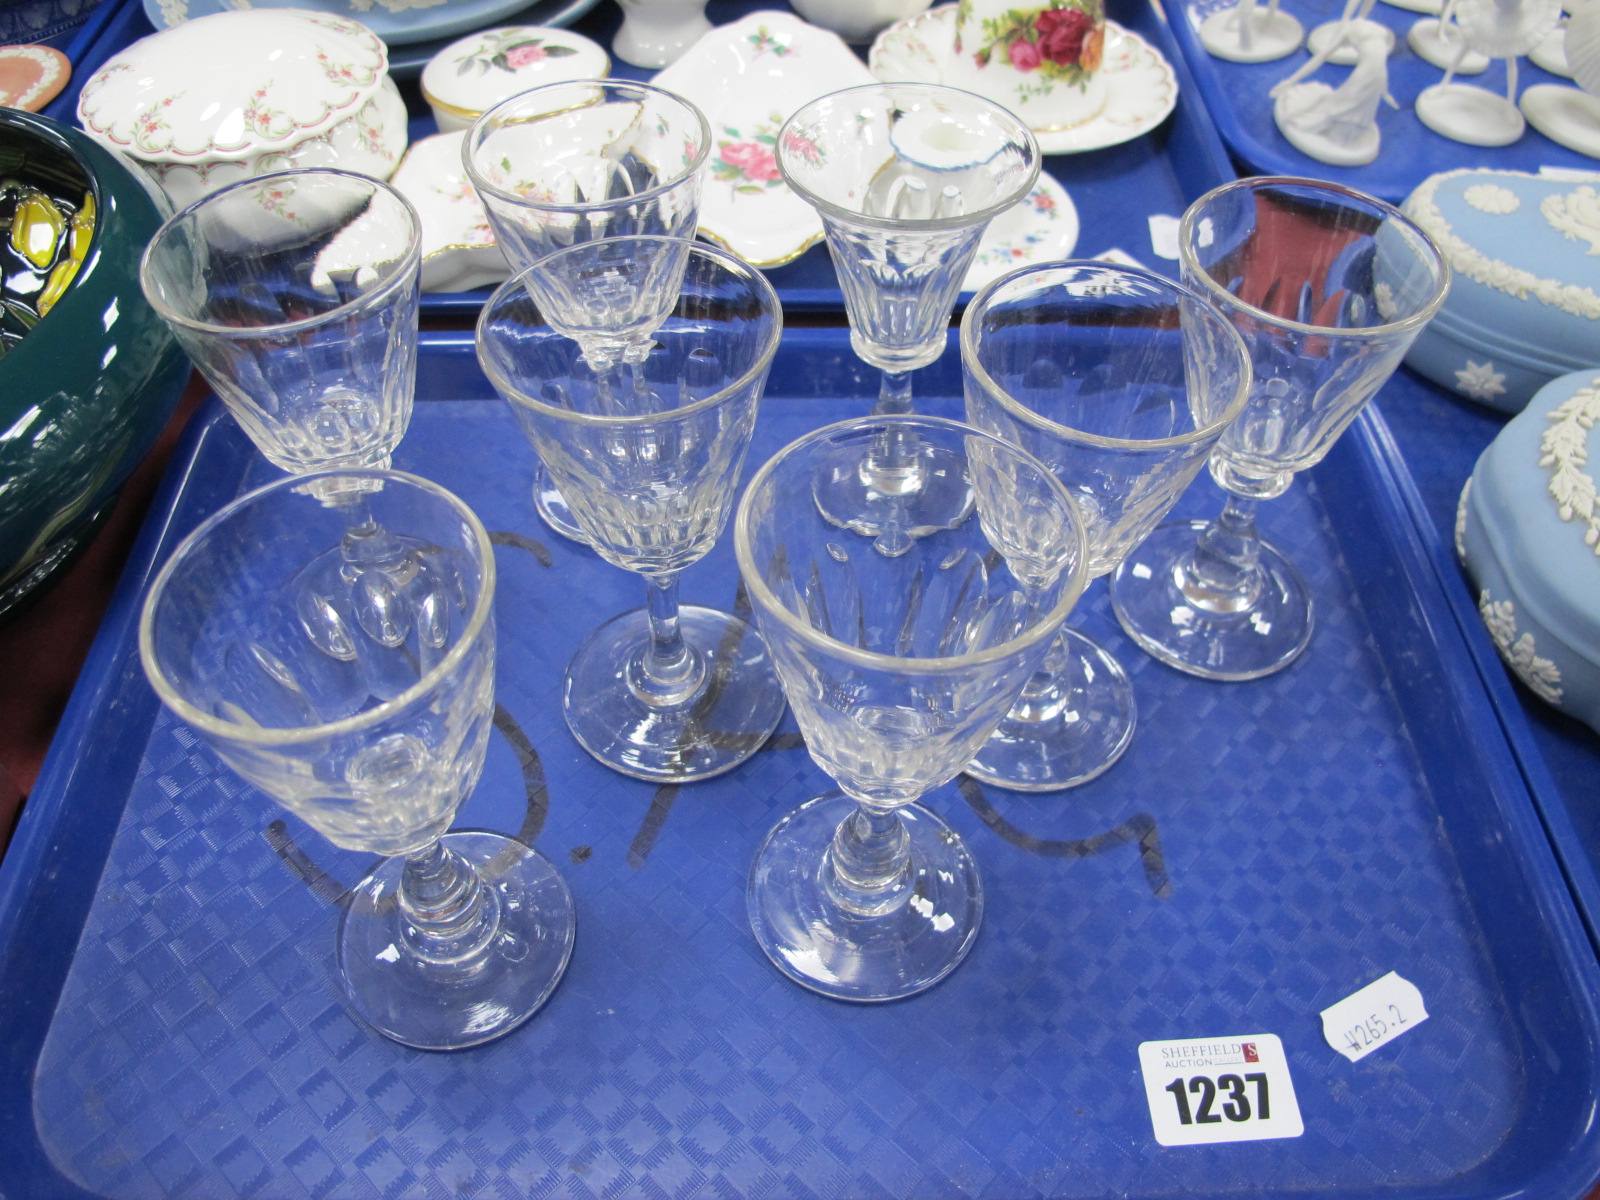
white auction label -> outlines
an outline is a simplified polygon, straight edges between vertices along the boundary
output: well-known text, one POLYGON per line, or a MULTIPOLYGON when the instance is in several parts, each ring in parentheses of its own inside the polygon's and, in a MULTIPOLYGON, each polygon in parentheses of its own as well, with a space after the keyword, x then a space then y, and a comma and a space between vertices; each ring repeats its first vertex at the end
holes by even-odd
POLYGON ((1166 259, 1177 259, 1179 255, 1179 234, 1180 222, 1179 218, 1168 214, 1153 214, 1148 217, 1148 224, 1152 251, 1156 256, 1166 259))
POLYGON ((1324 1035, 1330 1046, 1353 1062, 1397 1037, 1428 1018, 1421 993, 1415 985, 1392 971, 1321 1012, 1324 1035))
POLYGON ((1145 1042, 1138 1047, 1142 1074, 1156 1140, 1162 1145, 1175 1146, 1298 1137, 1304 1128, 1281 1040, 1271 1033, 1145 1042))

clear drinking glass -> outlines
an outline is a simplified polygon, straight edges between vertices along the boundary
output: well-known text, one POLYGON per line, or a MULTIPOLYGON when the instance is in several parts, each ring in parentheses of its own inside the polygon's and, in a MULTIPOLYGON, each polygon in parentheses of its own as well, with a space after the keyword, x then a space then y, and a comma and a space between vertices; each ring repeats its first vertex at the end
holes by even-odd
POLYGON ((478 325, 478 354, 487 376, 510 405, 590 543, 606 561, 646 577, 648 605, 607 622, 583 644, 568 667, 563 694, 564 715, 577 740, 601 761, 625 774, 653 780, 693 781, 728 771, 759 749, 780 720, 785 702, 762 641, 748 624, 722 611, 678 605, 679 573, 708 553, 726 523, 782 322, 777 297, 761 273, 718 249, 690 245, 681 287, 658 311, 639 299, 653 294, 632 284, 653 271, 659 239, 627 238, 579 245, 542 261, 502 286, 485 306, 478 325), (618 320, 652 329, 649 353, 595 362, 583 350, 584 323, 594 318, 584 297, 604 306, 608 295, 625 314, 618 320))
POLYGON ((1397 367, 1413 340, 1442 304, 1449 287, 1449 269, 1427 234, 1391 205, 1339 185, 1309 179, 1256 177, 1224 185, 1195 200, 1180 221, 1179 248, 1183 280, 1226 315, 1244 337, 1254 374, 1245 412, 1224 432, 1209 462, 1212 477, 1230 494, 1217 520, 1164 524, 1126 558, 1113 577, 1111 596, 1121 624, 1139 645, 1163 662, 1192 674, 1219 680, 1246 680, 1277 672, 1295 659, 1310 641, 1313 619, 1310 590, 1297 568, 1255 531, 1257 503, 1285 492, 1296 473, 1315 465, 1397 367))
POLYGON ((138 644, 144 669, 161 700, 208 742, 227 765, 342 848, 389 856, 352 890, 338 932, 338 973, 354 1011, 390 1039, 424 1049, 458 1049, 499 1037, 530 1017, 554 989, 570 956, 575 922, 570 896, 560 876, 530 847, 497 833, 445 833, 481 773, 493 714, 495 564, 489 537, 471 510, 446 490, 416 477, 384 470, 288 477, 235 500, 189 536, 160 571, 143 608, 138 644), (405 580, 391 607, 405 627, 399 641, 384 640, 351 623, 337 654, 306 633, 302 603, 306 566, 330 549, 370 559, 374 547, 351 548, 349 502, 376 516, 391 579, 405 580))
MULTIPOLYGON (((482 200, 497 241, 516 272, 559 250, 594 240, 643 235, 679 240, 654 242, 652 252, 662 257, 660 267, 649 279, 668 296, 683 269, 684 246, 696 236, 701 189, 701 170, 713 145, 709 123, 697 107, 679 96, 647 84, 612 79, 568 81, 517 94, 481 115, 463 142, 463 166, 482 200)), ((584 540, 562 497, 541 467, 536 477, 533 499, 541 516, 558 534, 584 540)))
MULTIPOLYGON (((968 422, 1021 446, 1047 465, 1074 496, 1087 528, 1091 578, 1105 575, 1156 526, 1194 477, 1224 430, 1241 413, 1249 395, 1250 363, 1239 333, 1210 303, 1187 287, 1141 269, 1086 262, 1042 265, 1005 276, 977 294, 964 313, 960 335, 968 422)), ((1053 791, 1090 780, 1115 763, 1130 742, 1136 723, 1136 702, 1126 672, 1110 653, 1081 633, 1064 627, 1045 664, 967 770, 980 779, 1019 791, 1053 791)))
MULTIPOLYGON (((935 361, 943 351, 949 317, 988 221, 1026 197, 1037 179, 1042 158, 1033 135, 1019 119, 998 105, 967 92, 928 84, 873 84, 832 93, 803 106, 780 129, 775 159, 788 187, 817 210, 844 296, 855 354, 883 373, 876 416, 912 411, 911 371, 935 361)), ((958 472, 932 456, 926 447, 885 442, 860 461, 825 465, 814 500, 835 523, 860 530, 897 529, 905 539, 960 519, 958 472)))
POLYGON ((1044 466, 1014 445, 956 422, 911 416, 862 417, 809 433, 762 466, 741 500, 735 523, 736 556, 760 625, 812 756, 843 791, 808 801, 777 824, 759 851, 750 876, 748 907, 756 938, 779 970, 805 987, 842 1000, 877 1001, 909 996, 934 985, 960 963, 975 942, 984 897, 975 862, 957 833, 915 800, 959 774, 1035 673, 1088 578, 1084 527, 1066 490, 1044 466), (887 433, 936 448, 972 496, 961 521, 913 538, 905 551, 886 552, 877 536, 835 526, 811 502, 817 472, 845 451, 865 453, 887 433))
POLYGON ((274 465, 295 473, 329 467, 386 467, 409 422, 414 391, 420 260, 420 222, 409 201, 380 181, 345 171, 312 168, 252 178, 212 193, 171 218, 154 236, 143 258, 140 281, 148 299, 255 444, 274 465))

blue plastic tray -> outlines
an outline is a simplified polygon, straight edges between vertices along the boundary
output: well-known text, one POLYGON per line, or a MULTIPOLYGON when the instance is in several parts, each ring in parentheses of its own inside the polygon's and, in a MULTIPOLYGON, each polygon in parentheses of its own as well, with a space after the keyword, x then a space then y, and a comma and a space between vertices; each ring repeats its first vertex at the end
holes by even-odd
MULTIPOLYGON (((1172 0, 1172 30, 1225 144, 1248 173, 1306 175, 1343 183, 1394 203, 1402 201, 1431 174, 1470 166, 1537 172, 1543 165, 1596 172, 1600 162, 1555 143, 1530 127, 1515 144, 1498 148, 1471 146, 1436 135, 1418 120, 1413 105, 1418 92, 1442 80, 1443 72, 1415 55, 1405 43, 1406 33, 1421 14, 1378 2, 1370 17, 1396 30, 1397 46, 1389 61, 1389 88, 1400 109, 1381 106, 1377 118, 1382 140, 1377 160, 1361 167, 1339 167, 1303 155, 1282 136, 1274 121, 1269 89, 1310 59, 1304 46, 1286 58, 1262 64, 1239 64, 1213 57, 1200 43, 1196 31, 1200 20, 1234 0, 1172 0)), ((1309 29, 1342 15, 1344 0, 1290 0, 1282 6, 1309 29)), ((1519 92, 1536 84, 1571 84, 1570 80, 1549 74, 1524 58, 1519 65, 1519 92)), ((1460 82, 1483 86, 1504 95, 1504 64, 1495 63, 1481 76, 1458 76, 1460 82)), ((1337 87, 1350 68, 1326 65, 1310 78, 1337 87)))
MULTIPOLYGON (((132 639, 138 602, 155 566, 200 518, 270 472, 214 403, 195 421, 137 546, 0 873, 0 1194, 10 1197, 568 1196, 933 1197, 1579 1197, 1600 1171, 1598 964, 1384 449, 1381 423, 1363 417, 1325 463, 1264 512, 1266 531, 1308 570, 1322 616, 1310 652, 1286 673, 1253 684, 1217 685, 1176 674, 1129 648, 1097 584, 1074 619, 1130 668, 1142 724, 1122 763, 1070 795, 1027 797, 961 783, 929 797, 973 845, 989 891, 985 926, 970 961, 935 990, 905 1003, 866 1008, 829 1002, 789 984, 765 960, 746 929, 742 885, 756 845, 781 814, 830 786, 787 722, 767 751, 727 777, 691 787, 655 787, 608 773, 574 745, 556 710, 563 663, 593 625, 642 600, 641 582, 543 530, 530 510, 531 455, 477 370, 467 334, 426 337, 416 416, 396 461, 461 493, 495 532, 501 569, 498 716, 486 773, 459 824, 520 832, 561 865, 579 905, 579 938, 569 973, 545 1010, 510 1038, 457 1056, 409 1052, 366 1031, 344 1009, 330 974, 337 898, 369 861, 331 848, 220 767, 205 746, 162 713, 140 674, 132 639), (1303 1137, 1201 1148, 1156 1144, 1137 1068, 1140 1041, 1249 1033, 1282 1037, 1306 1126, 1303 1137), (1353 1065, 1322 1040, 1318 1011, 1392 969, 1420 986, 1431 1019, 1353 1065)), ((801 430, 867 409, 876 386, 837 329, 786 334, 746 471, 801 430)), ((687 601, 739 605, 728 537, 683 580, 687 601)), ((916 380, 925 411, 959 411, 954 351, 916 380)), ((1219 500, 1207 485, 1180 502, 1184 513, 1212 512, 1219 500)))
POLYGON ((1480 618, 1470 586, 1453 551, 1457 499, 1478 458, 1508 420, 1507 415, 1459 398, 1409 372, 1402 372, 1383 394, 1382 407, 1411 478, 1403 495, 1417 520, 1447 598, 1456 613, 1565 870, 1596 945, 1600 950, 1600 734, 1537 699, 1505 669, 1480 618))

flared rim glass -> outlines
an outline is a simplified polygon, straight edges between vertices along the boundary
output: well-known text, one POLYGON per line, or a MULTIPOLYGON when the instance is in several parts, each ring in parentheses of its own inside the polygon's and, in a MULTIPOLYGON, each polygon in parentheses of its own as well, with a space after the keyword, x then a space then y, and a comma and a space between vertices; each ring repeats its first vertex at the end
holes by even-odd
POLYGON ((917 83, 872 83, 832 92, 807 103, 784 122, 777 137, 774 159, 785 184, 803 201, 823 214, 840 221, 872 228, 930 232, 964 228, 990 220, 1011 208, 1032 190, 1042 167, 1042 152, 1032 131, 1008 109, 973 93, 944 85, 917 83), (991 110, 995 118, 1010 125, 1017 139, 1030 151, 1030 164, 1024 181, 1007 196, 982 209, 949 217, 911 220, 867 215, 857 210, 841 207, 813 192, 787 168, 783 149, 788 131, 817 110, 838 104, 846 104, 868 94, 878 95, 899 94, 925 95, 935 99, 945 96, 963 105, 981 104, 991 110))
POLYGON ((734 547, 737 566, 755 604, 775 618, 797 638, 826 650, 829 654, 869 669, 901 671, 916 674, 939 674, 987 664, 1016 654, 1042 641, 1055 637, 1088 583, 1089 550, 1086 530, 1073 497, 1045 465, 1021 448, 964 423, 937 417, 911 415, 891 417, 858 417, 834 423, 798 437, 766 461, 746 486, 734 518, 734 547), (1076 554, 1070 577, 1055 605, 1019 636, 971 654, 923 658, 883 655, 832 638, 797 616, 768 585, 756 562, 750 527, 750 511, 763 486, 789 456, 806 446, 825 441, 847 431, 868 431, 889 426, 948 430, 996 444, 1030 464, 1073 516, 1072 525, 1076 554))
POLYGON ((765 375, 777 350, 783 329, 782 308, 775 289, 761 272, 730 253, 702 243, 656 235, 638 235, 630 238, 604 239, 609 242, 633 241, 659 243, 684 241, 690 254, 713 259, 755 289, 763 309, 771 315, 771 326, 756 357, 738 378, 712 394, 685 405, 637 414, 596 414, 579 412, 549 404, 532 396, 507 378, 483 347, 492 340, 489 335, 490 317, 508 296, 527 296, 530 292, 522 280, 530 273, 544 268, 557 256, 581 253, 597 243, 582 243, 557 252, 522 270, 495 290, 480 312, 475 333, 479 363, 491 383, 501 394, 530 409, 579 425, 622 427, 660 423, 664 419, 680 419, 725 403, 730 397, 748 389, 752 381, 765 375))
POLYGON ((208 336, 238 339, 287 337, 346 318, 354 311, 379 306, 417 277, 421 262, 421 220, 414 206, 404 195, 382 181, 353 172, 326 168, 306 168, 253 177, 217 190, 197 200, 167 220, 153 236, 142 257, 140 268, 140 286, 148 302, 167 323, 208 336), (236 193, 269 185, 277 180, 324 179, 359 184, 373 196, 388 195, 408 217, 409 231, 405 252, 394 260, 395 266, 379 286, 331 309, 295 320, 268 324, 237 326, 199 320, 170 306, 154 280, 154 261, 161 247, 200 212, 226 202, 236 193))
POLYGON ((995 280, 977 293, 964 312, 960 325, 960 350, 963 367, 984 391, 1013 417, 1065 441, 1115 450, 1138 449, 1173 449, 1203 441, 1219 433, 1243 411, 1250 398, 1253 374, 1249 352, 1241 335, 1212 302, 1184 284, 1144 270, 1091 261, 1065 261, 1026 268, 995 280), (1237 352, 1240 367, 1237 387, 1218 417, 1206 424, 1185 433, 1150 439, 1117 438, 1079 430, 1053 420, 1020 403, 995 381, 978 359, 978 328, 987 309, 1009 289, 1040 276, 1071 278, 1091 271, 1097 274, 1114 273, 1137 280, 1153 294, 1172 293, 1174 300, 1185 298, 1198 305, 1198 311, 1237 352))
POLYGON ((693 103, 678 94, 650 84, 613 78, 602 78, 551 83, 516 94, 482 113, 472 124, 461 143, 462 166, 475 188, 507 203, 548 212, 578 215, 597 213, 651 201, 683 185, 699 173, 709 155, 712 141, 711 125, 703 112, 693 103), (540 108, 523 116, 512 116, 530 104, 540 103, 559 91, 598 88, 611 93, 629 94, 644 98, 662 98, 681 107, 700 130, 695 153, 683 169, 652 188, 611 200, 583 203, 534 202, 517 193, 496 186, 476 168, 475 151, 491 130, 589 106, 577 102, 565 108, 540 108))
POLYGON ((1325 338, 1358 340, 1405 333, 1428 323, 1443 304, 1450 288, 1451 272, 1447 261, 1431 238, 1398 208, 1365 193, 1331 182, 1295 176, 1254 176, 1219 185, 1192 203, 1180 219, 1178 242, 1180 262, 1186 276, 1192 276, 1209 297, 1226 303, 1228 307, 1240 309, 1275 327, 1325 338), (1434 267, 1434 290, 1425 303, 1410 315, 1394 322, 1349 328, 1312 325, 1281 317, 1249 304, 1225 290, 1197 261, 1194 248, 1199 224, 1211 203, 1239 191, 1263 192, 1274 189, 1313 196, 1321 194, 1364 208, 1380 219, 1403 227, 1419 250, 1419 260, 1434 267))
POLYGON ((383 722, 417 702, 457 668, 478 643, 491 616, 496 585, 496 566, 491 539, 478 517, 458 496, 422 477, 394 470, 332 470, 285 477, 242 495, 203 522, 181 542, 158 573, 147 594, 139 620, 138 643, 142 668, 161 701, 181 719, 198 730, 239 743, 261 746, 284 746, 349 735, 383 722), (481 565, 482 582, 466 626, 458 640, 435 665, 399 695, 372 708, 332 722, 288 728, 250 725, 229 721, 199 709, 181 695, 160 668, 155 649, 155 617, 171 581, 190 553, 219 527, 265 495, 288 488, 311 492, 317 483, 334 479, 367 479, 389 484, 399 483, 434 496, 455 511, 471 534, 481 565))

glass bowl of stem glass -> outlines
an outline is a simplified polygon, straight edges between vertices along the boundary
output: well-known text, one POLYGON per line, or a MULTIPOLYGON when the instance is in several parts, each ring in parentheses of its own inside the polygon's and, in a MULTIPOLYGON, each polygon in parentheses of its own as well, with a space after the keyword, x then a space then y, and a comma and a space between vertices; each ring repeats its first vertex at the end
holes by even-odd
POLYGON ((142 612, 138 643, 144 669, 162 702, 206 740, 224 763, 341 848, 386 856, 351 892, 339 924, 336 972, 353 1010, 384 1035, 411 1047, 440 1050, 465 1048, 508 1033, 543 1005, 566 967, 575 923, 567 886, 544 859, 519 841, 489 832, 445 832, 481 774, 493 714, 495 563, 489 537, 472 511, 448 491, 416 477, 384 470, 290 476, 235 500, 185 539, 156 577, 142 612), (386 580, 399 581, 389 609, 405 627, 399 640, 375 637, 355 624, 336 648, 304 618, 307 572, 330 553, 387 562, 386 580))
MULTIPOLYGON (((960 324, 967 421, 1023 447, 1047 465, 1075 497, 1088 531, 1091 578, 1107 574, 1156 526, 1197 473, 1224 430, 1241 412, 1249 396, 1250 367, 1244 344, 1232 324, 1205 299, 1179 282, 1136 268, 1086 262, 1042 265, 1004 276, 973 298, 960 324)), ((1029 683, 1017 706, 980 750, 968 772, 983 780, 1017 790, 1047 792, 1093 779, 1116 761, 1133 738, 1137 708, 1128 674, 1108 651, 1078 631, 1064 627, 1043 668, 1029 683)))
POLYGON ((1285 492, 1297 472, 1313 467, 1391 375, 1415 338, 1442 305, 1449 286, 1449 268, 1425 232, 1392 206, 1341 185, 1306 179, 1260 176, 1224 185, 1195 200, 1180 221, 1180 262, 1183 280, 1228 316, 1245 340, 1254 378, 1246 411, 1224 432, 1209 461, 1211 475, 1229 496, 1216 520, 1164 524, 1122 562, 1113 577, 1112 600, 1122 626, 1141 647, 1168 665, 1202 677, 1223 680, 1253 679, 1283 669, 1306 648, 1313 628, 1312 593, 1298 569, 1255 530, 1257 504, 1285 492))
POLYGON ((633 777, 678 782, 706 778, 732 769, 758 750, 780 721, 785 703, 762 641, 751 626, 727 613, 677 602, 680 573, 708 553, 726 524, 782 323, 777 296, 760 272, 723 251, 674 238, 626 237, 587 242, 547 256, 501 287, 485 306, 478 325, 478 356, 490 381, 509 404, 586 539, 606 561, 645 577, 648 605, 606 622, 576 651, 565 676, 562 708, 571 733, 601 762, 633 777), (663 272, 675 273, 682 283, 659 287, 663 272))
MULTIPOLYGON (((949 317, 989 221, 1028 195, 1037 179, 1042 159, 1037 143, 1024 123, 999 105, 967 92, 930 84, 874 84, 833 92, 798 109, 777 135, 776 162, 787 186, 817 210, 844 298, 855 354, 883 374, 875 415, 911 413, 913 407, 911 371, 934 362, 944 350, 949 317)), ((963 517, 958 505, 967 494, 953 465, 944 463, 928 447, 892 441, 871 447, 864 458, 821 465, 815 502, 835 523, 863 531, 890 529, 909 539, 963 517)))
POLYGON ((1037 669, 1087 579, 1088 548, 1074 501, 1046 467, 1012 444, 957 422, 908 415, 858 418, 808 434, 778 453, 757 472, 741 501, 735 523, 735 552, 758 621, 811 755, 841 789, 805 803, 777 824, 756 855, 746 896, 756 940, 782 973, 809 989, 842 1000, 883 1001, 914 995, 946 977, 972 949, 983 915, 983 889, 974 859, 957 833, 917 800, 959 775, 1037 669), (830 523, 811 500, 814 481, 823 464, 847 452, 863 455, 886 435, 934 448, 970 496, 963 518, 913 538, 883 537, 830 523))

